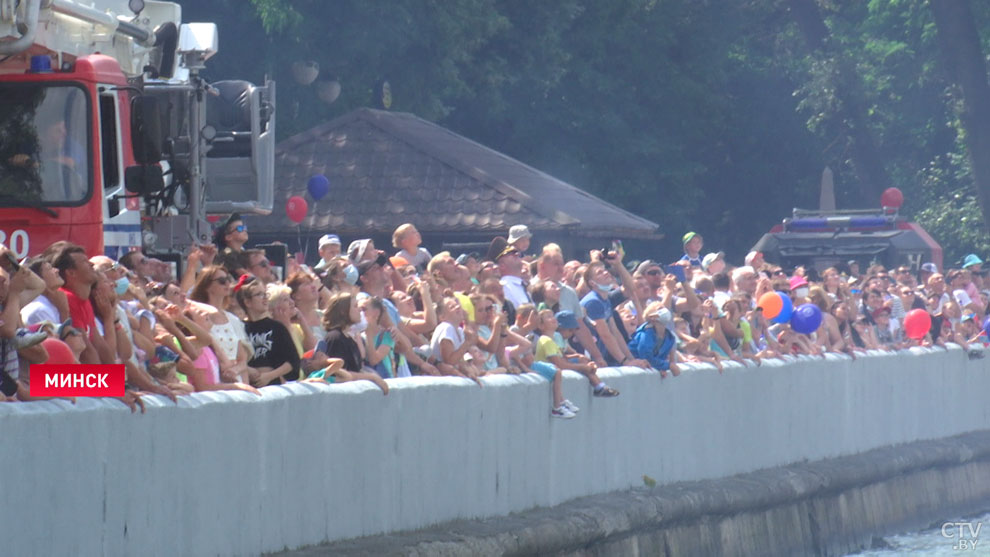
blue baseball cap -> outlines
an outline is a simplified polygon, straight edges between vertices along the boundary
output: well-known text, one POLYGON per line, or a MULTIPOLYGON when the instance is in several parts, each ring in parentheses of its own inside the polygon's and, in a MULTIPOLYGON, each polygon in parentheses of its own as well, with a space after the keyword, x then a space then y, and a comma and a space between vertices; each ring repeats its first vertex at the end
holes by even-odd
POLYGON ((575 315, 572 311, 566 310, 556 312, 555 317, 558 323, 558 328, 563 329, 578 329, 578 324, 575 315))

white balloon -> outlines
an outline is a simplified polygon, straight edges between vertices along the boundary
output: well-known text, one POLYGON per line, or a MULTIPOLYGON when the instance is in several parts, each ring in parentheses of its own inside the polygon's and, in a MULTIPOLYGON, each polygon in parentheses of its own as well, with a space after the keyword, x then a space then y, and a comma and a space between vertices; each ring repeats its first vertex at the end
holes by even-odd
POLYGON ((335 80, 326 80, 318 82, 317 86, 317 93, 320 99, 329 104, 333 103, 339 97, 341 90, 341 84, 335 80))
POLYGON ((293 63, 291 67, 294 79, 301 85, 308 85, 315 81, 319 74, 319 65, 317 62, 309 60, 310 61, 297 61, 293 63))

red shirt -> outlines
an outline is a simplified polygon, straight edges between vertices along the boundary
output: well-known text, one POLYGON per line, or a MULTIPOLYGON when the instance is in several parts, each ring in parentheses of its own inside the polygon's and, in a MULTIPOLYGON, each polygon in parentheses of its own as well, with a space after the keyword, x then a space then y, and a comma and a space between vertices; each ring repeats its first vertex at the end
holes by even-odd
POLYGON ((95 313, 89 299, 81 299, 71 291, 64 288, 59 289, 67 295, 70 316, 73 322, 73 327, 84 330, 90 335, 96 330, 95 313))

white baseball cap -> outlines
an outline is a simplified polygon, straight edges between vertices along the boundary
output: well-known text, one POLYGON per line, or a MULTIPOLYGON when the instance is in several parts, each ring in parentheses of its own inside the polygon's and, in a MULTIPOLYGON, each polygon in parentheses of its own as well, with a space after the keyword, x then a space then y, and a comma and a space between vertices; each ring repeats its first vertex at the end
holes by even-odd
POLYGON ((320 249, 326 245, 331 244, 341 245, 341 240, 337 235, 331 234, 326 234, 319 239, 318 246, 320 249))
POLYGON ((509 229, 508 243, 512 244, 522 239, 531 237, 532 235, 527 226, 523 225, 514 225, 509 229))

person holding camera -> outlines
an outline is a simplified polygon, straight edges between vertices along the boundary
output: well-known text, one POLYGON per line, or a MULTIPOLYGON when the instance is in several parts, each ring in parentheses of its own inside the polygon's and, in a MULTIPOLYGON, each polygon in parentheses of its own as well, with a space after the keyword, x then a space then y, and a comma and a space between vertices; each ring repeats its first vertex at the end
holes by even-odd
POLYGON ((590 290, 581 303, 587 318, 591 323, 591 332, 599 349, 605 357, 608 366, 619 366, 628 365, 646 368, 650 366, 648 362, 634 358, 625 342, 621 342, 622 336, 612 317, 614 312, 610 297, 619 287, 606 266, 606 261, 617 261, 619 265, 612 265, 616 268, 621 267, 621 261, 614 253, 611 259, 607 257, 608 253, 604 254, 593 252, 593 261, 588 264, 583 280, 590 290))

